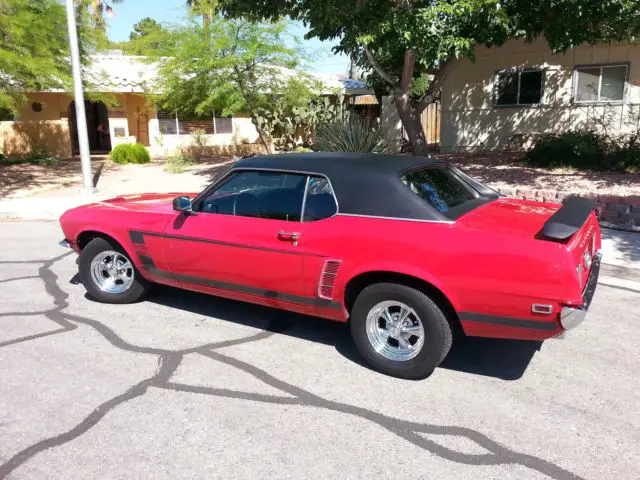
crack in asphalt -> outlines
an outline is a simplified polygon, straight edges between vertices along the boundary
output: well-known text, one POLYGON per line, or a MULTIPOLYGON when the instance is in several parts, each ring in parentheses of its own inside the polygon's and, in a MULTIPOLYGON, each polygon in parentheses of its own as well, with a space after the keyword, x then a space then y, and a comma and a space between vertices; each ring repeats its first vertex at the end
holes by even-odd
POLYGON ((15 281, 30 279, 39 279, 39 277, 35 275, 30 275, 32 276, 28 276, 16 277, 0 280, 0 284, 15 281))
POLYGON ((132 399, 144 395, 150 387, 179 392, 214 396, 281 405, 293 405, 323 409, 351 415, 374 423, 416 446, 446 460, 469 465, 493 465, 518 464, 559 480, 583 478, 542 458, 513 451, 475 430, 463 427, 434 425, 412 422, 395 418, 357 406, 325 399, 308 391, 279 379, 251 364, 213 350, 265 339, 275 334, 284 332, 290 325, 278 321, 278 311, 268 322, 266 330, 244 338, 208 343, 197 347, 175 350, 138 346, 125 341, 107 326, 95 320, 63 312, 68 305, 68 294, 58 284, 58 278, 51 268, 57 261, 72 253, 68 252, 52 259, 39 261, 0 261, 0 264, 41 263, 38 276, 44 281, 45 289, 53 299, 54 308, 45 311, 4 314, 0 317, 43 314, 62 328, 2 343, 1 347, 74 330, 80 324, 91 327, 116 348, 129 352, 157 355, 160 364, 156 374, 136 384, 123 393, 105 402, 92 411, 85 419, 73 428, 61 434, 42 440, 22 450, 0 466, 0 479, 4 479, 18 467, 45 450, 63 445, 79 437, 93 427, 110 411, 132 399), (169 381, 185 355, 195 353, 235 368, 288 395, 282 396, 184 384, 169 381), (419 434, 436 435, 451 435, 467 438, 490 452, 486 454, 467 454, 450 449, 419 434))

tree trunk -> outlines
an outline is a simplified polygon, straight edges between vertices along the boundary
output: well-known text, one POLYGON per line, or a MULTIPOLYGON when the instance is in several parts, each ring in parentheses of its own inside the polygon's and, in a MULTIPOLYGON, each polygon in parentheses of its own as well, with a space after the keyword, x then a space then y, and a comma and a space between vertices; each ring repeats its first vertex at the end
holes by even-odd
POLYGON ((273 154, 273 147, 269 136, 263 130, 259 125, 255 118, 252 116, 252 122, 258 133, 260 140, 264 147, 267 154, 273 154))
POLYGON ((395 92, 393 97, 396 108, 403 125, 407 132, 408 136, 413 148, 413 156, 425 155, 427 148, 427 143, 425 134, 422 126, 420 113, 412 104, 410 96, 408 93, 395 92))

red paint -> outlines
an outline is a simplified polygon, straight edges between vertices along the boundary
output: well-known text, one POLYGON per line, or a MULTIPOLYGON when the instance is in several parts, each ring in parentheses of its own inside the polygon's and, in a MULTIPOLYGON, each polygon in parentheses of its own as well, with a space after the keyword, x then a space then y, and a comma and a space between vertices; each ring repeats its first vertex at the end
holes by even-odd
POLYGON ((468 335, 526 339, 544 339, 560 334, 559 313, 563 305, 579 305, 582 301, 581 294, 588 272, 579 279, 576 267, 596 235, 595 252, 601 248, 599 227, 593 213, 577 234, 566 244, 537 239, 536 235, 559 205, 503 198, 485 204, 451 223, 426 222, 339 215, 315 222, 302 223, 201 213, 194 215, 172 211, 172 199, 180 194, 152 194, 123 197, 70 210, 60 218, 66 240, 76 242, 81 233, 88 230, 101 232, 112 237, 122 245, 143 275, 152 281, 341 321, 346 321, 345 290, 350 280, 368 272, 391 272, 421 279, 439 289, 457 311, 542 322, 554 322, 553 331, 497 325, 472 321, 461 321, 463 328, 468 335), (333 291, 333 307, 322 303, 318 293, 318 283, 324 263, 328 259, 342 261, 333 291), (190 278, 196 277, 213 284, 195 284, 174 280, 143 267, 136 253, 151 257, 157 269, 190 278), (553 305, 553 313, 548 315, 533 314, 531 308, 534 303, 553 305), (146 232, 143 245, 134 243, 130 237, 130 230, 146 232), (290 237, 279 235, 281 231, 300 234, 296 245, 290 237), (239 290, 227 289, 227 285, 240 286, 239 290), (254 291, 265 291, 266 295, 256 295, 254 291))

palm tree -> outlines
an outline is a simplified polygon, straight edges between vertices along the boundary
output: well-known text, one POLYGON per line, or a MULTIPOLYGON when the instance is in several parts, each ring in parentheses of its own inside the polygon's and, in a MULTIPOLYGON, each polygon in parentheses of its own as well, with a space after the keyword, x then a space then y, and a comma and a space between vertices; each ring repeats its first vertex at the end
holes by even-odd
POLYGON ((187 7, 196 13, 202 15, 203 21, 203 26, 205 37, 208 37, 209 26, 212 18, 213 8, 213 2, 217 3, 216 0, 186 0, 187 7))
POLYGON ((105 27, 105 22, 104 17, 105 15, 110 18, 116 13, 113 7, 113 4, 120 3, 124 0, 90 0, 89 5, 90 10, 92 18, 96 27, 104 29, 105 27))

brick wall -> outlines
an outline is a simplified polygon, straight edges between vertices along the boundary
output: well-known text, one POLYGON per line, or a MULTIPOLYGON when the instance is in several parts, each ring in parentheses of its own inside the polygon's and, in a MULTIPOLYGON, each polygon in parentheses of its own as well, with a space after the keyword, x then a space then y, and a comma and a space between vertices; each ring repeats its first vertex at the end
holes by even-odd
POLYGON ((501 194, 511 197, 554 203, 561 203, 566 198, 572 196, 579 196, 593 199, 597 201, 597 205, 596 212, 599 219, 613 224, 640 227, 640 195, 625 196, 605 195, 600 195, 593 193, 565 193, 560 191, 546 190, 538 190, 519 188, 503 188, 498 190, 501 194))

